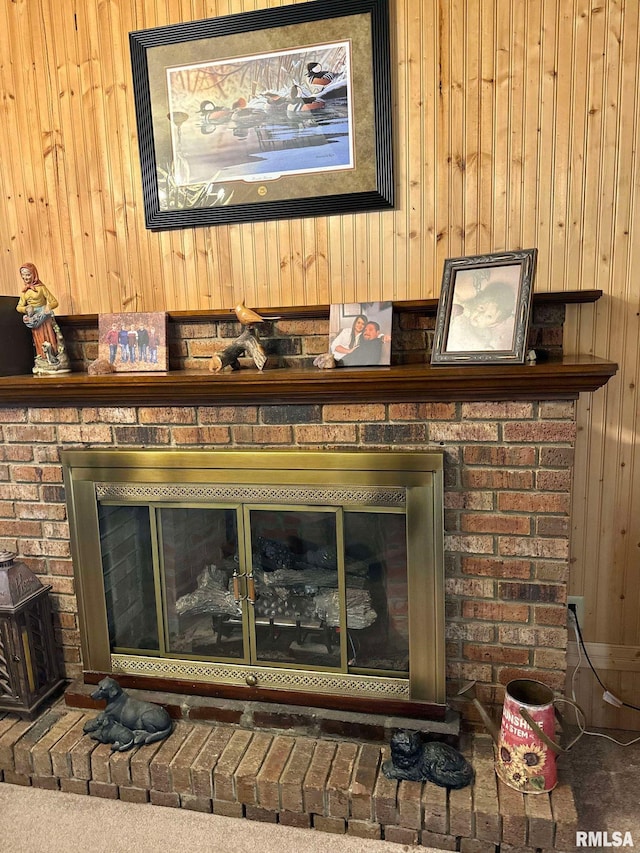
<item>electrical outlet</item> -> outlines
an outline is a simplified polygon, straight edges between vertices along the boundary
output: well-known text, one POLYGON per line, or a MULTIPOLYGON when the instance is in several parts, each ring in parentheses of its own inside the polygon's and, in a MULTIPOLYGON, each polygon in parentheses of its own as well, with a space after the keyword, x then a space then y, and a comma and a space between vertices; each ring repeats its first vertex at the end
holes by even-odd
POLYGON ((584 596, 568 596, 567 605, 574 610, 578 624, 579 624, 582 629, 584 626, 584 596))

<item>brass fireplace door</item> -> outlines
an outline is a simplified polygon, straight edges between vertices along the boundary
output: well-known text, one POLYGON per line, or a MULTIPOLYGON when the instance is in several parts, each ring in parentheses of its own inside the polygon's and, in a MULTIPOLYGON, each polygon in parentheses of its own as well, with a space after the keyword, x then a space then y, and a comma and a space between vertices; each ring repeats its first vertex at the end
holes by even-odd
POLYGON ((85 671, 324 694, 444 704, 444 648, 442 460, 441 453, 363 452, 87 450, 63 452, 85 671))

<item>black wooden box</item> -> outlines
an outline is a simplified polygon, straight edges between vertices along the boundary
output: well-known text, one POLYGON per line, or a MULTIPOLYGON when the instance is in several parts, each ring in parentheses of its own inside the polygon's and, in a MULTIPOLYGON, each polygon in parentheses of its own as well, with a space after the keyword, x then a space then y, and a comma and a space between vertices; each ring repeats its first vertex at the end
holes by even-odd
POLYGON ((35 354, 31 331, 24 325, 21 314, 16 311, 18 297, 6 296, 0 296, 0 376, 15 375, 31 375, 33 366, 35 354))

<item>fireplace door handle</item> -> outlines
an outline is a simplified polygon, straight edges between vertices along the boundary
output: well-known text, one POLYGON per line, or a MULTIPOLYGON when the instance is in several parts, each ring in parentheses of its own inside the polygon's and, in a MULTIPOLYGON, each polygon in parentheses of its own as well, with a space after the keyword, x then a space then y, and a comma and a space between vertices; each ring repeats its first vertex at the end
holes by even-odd
POLYGON ((255 580, 253 575, 247 575, 247 599, 251 605, 255 605, 256 598, 255 587, 255 580))
POLYGON ((233 576, 233 593, 235 602, 239 604, 243 601, 247 600, 248 596, 246 595, 241 595, 241 586, 240 588, 241 579, 247 577, 246 573, 239 573, 236 571, 234 571, 233 576))
POLYGON ((233 579, 233 593, 235 602, 238 604, 244 601, 248 601, 254 606, 256 598, 255 587, 255 581, 253 576, 246 573, 240 573, 234 570, 233 579), (246 584, 246 594, 242 595, 241 592, 241 579, 244 579, 246 584))

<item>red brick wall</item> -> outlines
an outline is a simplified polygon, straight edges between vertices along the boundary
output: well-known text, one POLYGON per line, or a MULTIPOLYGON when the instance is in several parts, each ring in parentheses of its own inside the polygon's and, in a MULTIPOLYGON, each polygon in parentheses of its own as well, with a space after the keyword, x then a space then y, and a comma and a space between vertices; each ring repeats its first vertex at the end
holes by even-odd
POLYGON ((204 446, 221 448, 296 445, 303 448, 419 449, 436 447, 445 449, 447 672, 452 703, 460 683, 477 679, 480 697, 501 706, 503 685, 514 676, 535 677, 560 690, 564 682, 566 635, 566 588, 569 554, 570 487, 575 430, 573 401, 565 402, 392 404, 158 408, 0 408, 0 549, 15 550, 52 588, 57 634, 69 678, 81 672, 79 637, 64 489, 59 454, 60 448, 204 446))

